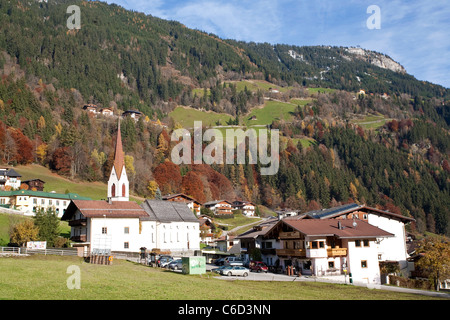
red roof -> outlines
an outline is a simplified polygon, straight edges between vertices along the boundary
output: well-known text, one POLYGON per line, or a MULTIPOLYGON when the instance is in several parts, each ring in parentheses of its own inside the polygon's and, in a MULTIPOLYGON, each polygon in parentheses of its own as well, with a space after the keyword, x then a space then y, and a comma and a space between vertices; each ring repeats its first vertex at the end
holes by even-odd
POLYGON ((335 236, 339 238, 365 238, 388 237, 394 236, 393 234, 385 231, 362 220, 336 219, 302 219, 300 220, 287 218, 281 221, 288 225, 306 235, 311 236, 335 236), (356 222, 356 226, 352 225, 356 222))
POLYGON ((62 218, 62 220, 69 220, 75 213, 78 209, 85 218, 107 217, 112 218, 133 218, 145 216, 148 216, 144 209, 139 206, 136 202, 130 201, 112 201, 111 203, 101 200, 72 200, 62 218))

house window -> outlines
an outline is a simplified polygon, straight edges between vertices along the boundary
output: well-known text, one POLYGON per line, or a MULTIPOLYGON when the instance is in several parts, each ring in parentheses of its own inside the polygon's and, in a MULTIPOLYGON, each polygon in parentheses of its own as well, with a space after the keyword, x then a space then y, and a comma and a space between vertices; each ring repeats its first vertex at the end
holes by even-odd
POLYGON ((52 205, 52 200, 49 200, 49 205, 52 205))
POLYGON ((355 247, 361 247, 361 240, 355 240, 355 247))
POLYGON ((45 199, 41 199, 41 205, 45 205, 45 199))
POLYGON ((313 249, 317 249, 318 247, 318 245, 316 241, 312 241, 314 242, 311 242, 311 248, 313 249))
POLYGON ((328 264, 328 268, 330 269, 334 269, 334 261, 329 261, 328 264))
POLYGON ((367 260, 361 260, 361 268, 367 268, 367 260))
POLYGON ((124 249, 129 249, 129 242, 124 242, 124 249))
POLYGON ((369 240, 365 239, 367 240, 363 240, 363 246, 365 247, 369 247, 369 240))
POLYGON ((324 248, 324 243, 325 242, 321 241, 320 240, 319 245, 320 248, 324 248))
POLYGON ((363 219, 367 220, 368 218, 368 214, 363 214, 363 219))
POLYGON ((33 198, 33 204, 37 204, 37 199, 35 198, 33 198))
POLYGON ((124 227, 124 232, 125 234, 129 234, 129 227, 124 227))
POLYGON ((107 227, 102 227, 102 234, 107 234, 107 227))
POLYGON ((56 206, 59 206, 60 205, 59 200, 56 200, 56 206))

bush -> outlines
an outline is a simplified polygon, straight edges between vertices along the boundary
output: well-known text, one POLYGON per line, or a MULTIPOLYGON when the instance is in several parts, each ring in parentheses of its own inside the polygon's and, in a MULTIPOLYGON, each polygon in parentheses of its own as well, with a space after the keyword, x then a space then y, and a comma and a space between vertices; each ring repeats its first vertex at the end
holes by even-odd
POLYGON ((431 282, 427 280, 417 279, 412 279, 391 275, 389 277, 389 283, 395 285, 399 285, 397 286, 415 289, 429 290, 433 290, 433 286, 431 282))

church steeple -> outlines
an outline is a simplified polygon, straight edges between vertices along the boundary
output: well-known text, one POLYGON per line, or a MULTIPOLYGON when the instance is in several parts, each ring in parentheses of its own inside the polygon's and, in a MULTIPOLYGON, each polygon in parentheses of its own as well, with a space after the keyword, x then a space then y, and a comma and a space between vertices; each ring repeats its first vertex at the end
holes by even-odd
POLYGON ((113 201, 129 201, 129 183, 126 172, 125 166, 124 155, 121 136, 120 123, 120 118, 118 121, 118 128, 116 140, 114 159, 113 165, 108 183, 108 200, 113 201))

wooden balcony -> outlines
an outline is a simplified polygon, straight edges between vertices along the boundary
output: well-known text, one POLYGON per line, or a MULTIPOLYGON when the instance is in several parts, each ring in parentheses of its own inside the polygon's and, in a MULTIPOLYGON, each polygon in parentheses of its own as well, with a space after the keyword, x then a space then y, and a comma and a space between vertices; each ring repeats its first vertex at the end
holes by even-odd
POLYGON ((69 239, 76 242, 86 242, 87 240, 87 235, 85 234, 81 234, 83 235, 73 236, 69 239))
POLYGON ((81 226, 86 226, 87 224, 87 219, 79 219, 75 220, 70 220, 68 224, 70 224, 68 225, 72 227, 81 226))
POLYGON ((332 257, 347 256, 347 248, 329 248, 331 249, 327 249, 327 253, 328 257, 332 257))
POLYGON ((279 234, 279 238, 283 240, 292 239, 299 239, 300 237, 300 232, 280 232, 279 234))
POLYGON ((304 249, 276 249, 276 254, 279 256, 283 256, 300 257, 306 257, 306 250, 304 249))

